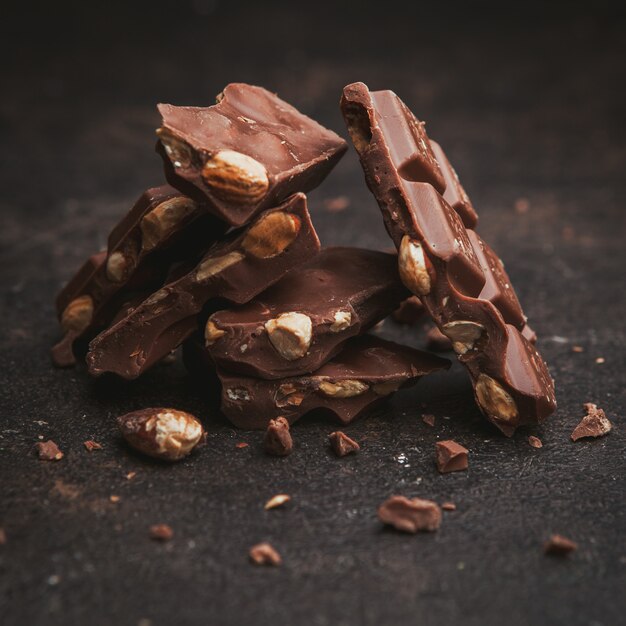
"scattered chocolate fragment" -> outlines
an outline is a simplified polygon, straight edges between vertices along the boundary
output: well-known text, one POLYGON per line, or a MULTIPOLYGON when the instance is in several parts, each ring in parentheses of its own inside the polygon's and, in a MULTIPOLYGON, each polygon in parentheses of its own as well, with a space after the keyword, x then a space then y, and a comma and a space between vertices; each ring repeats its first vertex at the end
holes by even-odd
POLYGON ((584 403, 584 407, 587 413, 571 434, 571 440, 576 441, 583 438, 604 436, 610 432, 612 428, 612 424, 606 416, 604 411, 592 403, 584 403))
POLYGON ((423 414, 422 417, 422 421, 427 425, 431 427, 434 427, 436 419, 435 415, 431 414, 423 414))
POLYGON ((446 502, 442 503, 441 508, 446 511, 453 511, 457 509, 456 505, 452 502, 446 502))
POLYGON ((443 352, 453 350, 452 341, 435 326, 433 326, 428 331, 426 335, 426 345, 427 349, 437 352, 443 352))
POLYGON ((379 203, 386 227, 398 250, 398 268, 404 284, 420 298, 426 310, 443 333, 449 337, 460 361, 467 367, 473 384, 477 402, 486 417, 506 435, 510 437, 518 426, 540 422, 553 412, 556 406, 553 382, 545 364, 532 342, 532 331, 526 329, 526 319, 501 261, 472 229, 471 215, 463 213, 461 205, 453 206, 443 160, 438 159, 421 123, 392 91, 370 92, 364 83, 354 83, 344 88, 341 107, 350 135, 361 160, 367 184, 379 203))
POLYGON ((252 562, 257 565, 266 565, 277 566, 281 564, 282 560, 280 555, 268 542, 264 542, 254 545, 249 552, 249 557, 252 562))
POLYGON ((242 226, 262 210, 274 205, 296 192, 306 192, 320 184, 347 150, 347 143, 333 132, 323 127, 265 89, 241 83, 228 84, 218 97, 215 105, 206 108, 158 104, 158 110, 162 117, 162 126, 157 131, 158 139, 157 150, 163 159, 168 182, 188 195, 206 203, 212 213, 233 226, 242 226))
POLYGON ((221 411, 237 427, 251 429, 266 428, 269 419, 284 416, 292 423, 314 409, 321 409, 336 416, 343 425, 349 423, 369 409, 379 404, 400 388, 414 384, 424 375, 449 367, 450 363, 445 359, 369 335, 362 335, 349 339, 340 353, 313 373, 276 380, 266 380, 232 374, 214 366, 205 348, 196 341, 187 342, 184 353, 186 366, 195 373, 205 388, 217 374, 221 387, 221 411))
POLYGON ((51 440, 44 442, 39 442, 34 445, 36 449, 40 460, 51 461, 59 461, 64 457, 64 453, 60 450, 55 442, 51 440))
POLYGON ((579 353, 580 353, 584 352, 584 348, 581 346, 576 345, 572 347, 572 352, 579 353))
POLYGON ((90 452, 96 450, 100 450, 102 449, 102 445, 92 440, 88 440, 84 442, 84 444, 85 448, 90 452))
POLYGON ((400 324, 407 325, 415 325, 425 314, 425 310, 421 302, 417 296, 413 295, 405 299, 400 305, 392 314, 393 319, 400 324))
POLYGON ((109 499, 112 503, 116 503, 120 502, 120 496, 116 495, 111 495, 109 498, 109 499))
POLYGON ((603 357, 598 357, 595 359, 595 363, 597 364, 601 364, 605 363, 605 358, 603 357))
POLYGON ((137 472, 131 471, 133 472, 128 472, 125 477, 126 477, 127 480, 131 480, 136 476, 137 472))
POLYGON ((157 524, 151 526, 149 530, 149 534, 150 538, 157 541, 166 542, 172 539, 174 535, 173 529, 169 525, 165 524, 157 524))
POLYGON ((324 206, 326 210, 332 213, 344 211, 346 209, 350 206, 350 199, 346 196, 342 195, 338 196, 324 200, 324 206))
POLYGON ((318 369, 339 351, 350 337, 363 333, 387 316, 408 293, 398 276, 396 255, 387 253, 348 247, 330 247, 324 249, 309 262, 292 271, 273 286, 242 306, 218 311, 209 317, 205 331, 207 350, 217 367, 232 372, 265 379, 280 379, 313 372, 318 369))
POLYGON ((384 523, 392 526, 398 530, 410 533, 415 533, 419 531, 436 531, 441 523, 441 509, 435 502, 417 498, 410 499, 403 496, 392 496, 378 507, 378 517, 384 523))
POLYGON ((293 450, 293 442, 290 431, 290 425, 287 419, 283 417, 278 417, 275 419, 271 419, 267 427, 264 440, 264 448, 267 453, 274 456, 288 456, 293 450))
POLYGON ((239 442, 234 446, 239 449, 245 448, 249 446, 249 444, 245 442, 239 442))
POLYGON ((566 556, 577 549, 579 545, 567 538, 554 533, 544 545, 544 553, 548 555, 557 556, 566 556))
POLYGON ((91 342, 87 359, 89 371, 94 377, 110 371, 126 379, 136 378, 179 345, 197 329, 197 316, 208 302, 219 298, 237 304, 243 304, 280 279, 291 269, 309 260, 318 253, 320 244, 310 219, 304 194, 295 194, 280 206, 266 211, 246 228, 234 232, 227 238, 212 246, 193 269, 169 282, 130 311, 91 342))
POLYGON ((447 473, 466 470, 468 467, 468 450, 464 447, 452 440, 436 441, 436 462, 439 473, 447 473))
POLYGON ((122 435, 129 445, 140 452, 152 457, 168 461, 178 461, 186 456, 203 440, 205 433, 202 425, 195 416, 179 410, 166 408, 148 408, 129 413, 117 418, 118 426, 122 435))
POLYGON ((329 440, 332 450, 338 457, 342 457, 352 453, 357 453, 360 449, 360 445, 354 440, 341 431, 335 431, 329 435, 329 440))
POLYGON ((291 500, 290 496, 286 494, 277 494, 271 498, 265 503, 264 508, 266 510, 270 510, 281 506, 285 504, 291 500))
POLYGON ((532 435, 528 437, 528 442, 531 447, 536 448, 538 449, 543 447, 543 443, 542 442, 538 437, 532 435))

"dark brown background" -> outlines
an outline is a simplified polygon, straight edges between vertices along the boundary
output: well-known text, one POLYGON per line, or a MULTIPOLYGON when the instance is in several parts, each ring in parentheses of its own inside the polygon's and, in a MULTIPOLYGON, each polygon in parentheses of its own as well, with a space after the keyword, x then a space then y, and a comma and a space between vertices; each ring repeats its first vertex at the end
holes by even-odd
MULTIPOLYGON (((397 3, 266 4, 198 1, 166 4, 138 3, 15 4, 1 19, 0 175, 2 320, 0 347, 0 523, 9 538, 0 549, 0 621, 4 624, 185 624, 577 624, 610 626, 624 621, 626 579, 624 418, 625 324, 625 192, 626 26, 617 5, 597 3, 591 15, 579 4, 524 5, 513 15, 500 2, 407 7, 397 3), (364 445, 360 456, 337 461, 325 449, 332 423, 308 418, 295 427, 296 453, 282 461, 262 455, 258 434, 234 432, 188 381, 181 365, 158 367, 137 384, 94 384, 81 369, 60 372, 49 365, 48 348, 57 336, 52 303, 55 293, 85 256, 102 247, 109 228, 145 187, 161 181, 160 163, 153 151, 156 101, 205 105, 229 81, 250 81, 267 87, 345 136, 337 105, 342 85, 357 80, 399 92, 447 150, 481 215, 480 233, 502 254, 557 383, 559 410, 541 430, 543 450, 530 449, 524 432, 505 440, 479 417, 463 370, 429 379, 347 431, 364 445), (209 430, 208 446, 174 468, 148 462, 127 451, 114 432, 113 416, 146 405, 171 405, 200 414, 209 430), (377 504, 393 492, 457 502, 437 535, 405 536, 382 530, 374 515, 377 504), (587 400, 599 403, 615 423, 614 433, 604 439, 573 444, 568 438, 587 400), (439 477, 433 466, 434 441, 452 437, 472 450, 469 472, 439 477), (283 553, 284 566, 274 571, 248 565, 247 547, 266 538, 283 553), (543 557, 540 544, 554 531, 579 541, 580 550, 565 562, 543 557), (59 464, 40 463, 31 452, 39 435, 56 440, 67 455, 59 464), (149 541, 146 528, 159 521, 172 524, 176 538, 164 546, 149 541), (263 512, 263 501, 279 491, 294 497, 286 509, 263 512), (91 437, 102 443, 105 450, 88 454, 81 443, 91 437), (420 422, 422 411, 438 416, 434 430, 420 422), (529 202, 526 214, 514 210, 521 198, 529 202)), ((390 243, 352 150, 324 185, 309 197, 322 242, 388 248, 390 243), (350 208, 334 215, 324 208, 324 199, 349 195, 350 208)), ((420 346, 420 335, 385 323, 384 335, 420 346)))

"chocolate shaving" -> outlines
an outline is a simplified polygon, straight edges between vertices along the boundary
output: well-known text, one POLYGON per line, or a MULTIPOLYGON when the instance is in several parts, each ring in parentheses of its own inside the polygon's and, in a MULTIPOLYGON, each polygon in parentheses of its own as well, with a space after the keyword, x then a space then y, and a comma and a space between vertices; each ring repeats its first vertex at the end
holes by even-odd
POLYGON ((290 426, 288 421, 283 417, 279 417, 270 421, 267 428, 264 440, 264 448, 267 453, 274 456, 288 456, 293 450, 293 441, 290 432, 290 426))
POLYGON ((612 429, 612 425, 602 409, 599 409, 594 403, 584 403, 584 407, 587 413, 571 434, 571 440, 576 441, 582 438, 603 436, 609 433, 612 429))
POLYGON ((332 450, 338 457, 342 457, 352 453, 355 453, 360 450, 360 445, 354 440, 341 431, 335 431, 329 435, 329 439, 332 450))
POLYGON ((436 531, 441 523, 441 509, 435 502, 417 498, 410 499, 403 496, 392 496, 378 507, 378 517, 384 523, 391 526, 400 531, 410 533, 415 533, 419 531, 436 531))

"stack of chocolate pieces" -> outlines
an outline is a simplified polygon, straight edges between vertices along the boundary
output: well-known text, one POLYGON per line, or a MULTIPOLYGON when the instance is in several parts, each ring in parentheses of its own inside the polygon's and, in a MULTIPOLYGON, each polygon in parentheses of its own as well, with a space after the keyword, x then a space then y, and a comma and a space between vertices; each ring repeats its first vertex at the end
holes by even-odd
POLYGON ((51 352, 57 366, 68 366, 85 353, 89 372, 96 377, 109 372, 126 379, 135 379, 187 341, 187 359, 209 381, 215 372, 222 382, 223 412, 238 425, 262 428, 276 415, 286 415, 291 421, 314 408, 328 408, 346 422, 398 388, 449 364, 443 359, 377 339, 357 337, 389 314, 408 293, 397 275, 395 255, 347 248, 322 250, 307 209, 306 192, 320 184, 348 148, 345 141, 262 88, 231 83, 217 99, 217 104, 208 108, 158 106, 163 119, 156 147, 164 162, 168 185, 146 191, 110 234, 107 249, 90 257, 59 295, 56 306, 64 336, 51 352), (192 337, 203 327, 205 340, 192 337))

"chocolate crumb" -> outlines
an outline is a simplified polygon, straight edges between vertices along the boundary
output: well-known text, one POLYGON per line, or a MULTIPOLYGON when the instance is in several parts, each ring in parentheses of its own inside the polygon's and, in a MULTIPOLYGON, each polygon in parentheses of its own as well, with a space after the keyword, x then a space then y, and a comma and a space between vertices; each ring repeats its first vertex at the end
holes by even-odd
POLYGON ((378 507, 378 517, 384 523, 392 526, 398 530, 409 533, 415 533, 419 531, 434 531, 438 529, 441 523, 441 509, 435 502, 417 498, 410 499, 403 496, 392 496, 378 507))
POLYGON ((536 448, 538 449, 543 447, 543 443, 542 442, 538 437, 532 435, 528 437, 528 442, 531 447, 536 448))
POLYGON ((584 348, 581 346, 576 345, 572 347, 572 352, 579 353, 580 353, 584 352, 584 348))
POLYGON ((525 214, 529 211, 530 203, 527 198, 521 197, 516 200, 514 204, 514 208, 517 214, 525 214))
POLYGON ((327 211, 335 213, 336 212, 340 212, 346 209, 350 206, 350 201, 348 197, 344 195, 342 195, 324 200, 324 205, 327 211))
POLYGON ((44 442, 39 442, 34 445, 36 449, 40 460, 51 461, 56 461, 60 460, 64 457, 64 453, 60 450, 55 442, 51 440, 44 442))
POLYGON ((118 503, 120 500, 120 496, 116 495, 111 495, 109 498, 109 500, 113 503, 118 503))
POLYGON ((2 545, 6 544, 7 541, 7 537, 6 532, 3 527, 2 529, 0 526, 0 545, 2 545))
POLYGON ((443 502, 441 506, 442 509, 448 511, 453 511, 457 509, 456 505, 452 502, 443 502))
POLYGON ((270 421, 268 425, 264 440, 264 447, 266 452, 271 455, 278 456, 288 456, 293 450, 293 441, 290 432, 290 426, 288 421, 283 417, 279 417, 270 421))
POLYGON ((577 544, 569 539, 558 534, 554 534, 550 538, 544 545, 544 553, 548 555, 557 556, 566 556, 578 548, 577 544))
POLYGON ((174 534, 173 529, 169 525, 165 524, 159 524, 155 525, 152 525, 149 530, 149 535, 151 539, 164 542, 168 541, 172 539, 174 534))
POLYGON ((452 440, 441 441, 436 443, 436 462, 439 473, 447 473, 466 470, 468 467, 468 450, 464 447, 452 440))
POLYGON ((84 444, 85 448, 90 452, 94 450, 100 450, 102 449, 102 445, 92 440, 88 440, 84 442, 84 444))
POLYGON ((427 333, 426 338, 427 343, 426 346, 430 350, 438 352, 443 352, 452 350, 452 344, 449 338, 445 335, 436 327, 431 327, 427 333))
POLYGON ((127 480, 131 480, 136 476, 136 472, 132 471, 126 474, 126 478, 127 480))
POLYGON ((285 504, 291 500, 290 496, 286 494, 277 494, 268 500, 264 506, 265 510, 270 510, 281 506, 285 504))
POLYGON ((571 440, 576 441, 582 438, 593 437, 599 437, 607 434, 612 430, 612 425, 602 409, 598 408, 594 403, 584 403, 584 407, 587 413, 571 434, 571 440))
POLYGON ((403 301, 397 309, 392 313, 392 317, 397 323, 405 325, 413 325, 423 317, 425 309, 417 296, 411 296, 403 301))
POLYGON ((263 542, 253 546, 250 550, 249 553, 250 560, 257 565, 266 565, 277 566, 281 564, 282 560, 280 555, 268 542, 263 542))
POLYGON ((436 418, 433 414, 423 414, 422 417, 422 421, 427 425, 431 427, 434 427, 436 418))
POLYGON ((354 440, 341 431, 335 431, 329 435, 329 439, 332 450, 338 457, 342 457, 352 453, 355 453, 360 450, 360 445, 354 440))
POLYGON ((600 364, 606 363, 605 362, 605 358, 603 357, 598 357, 595 359, 595 363, 600 364))
POLYGON ((239 442, 234 446, 238 449, 242 449, 245 448, 249 446, 249 444, 245 442, 239 442))

